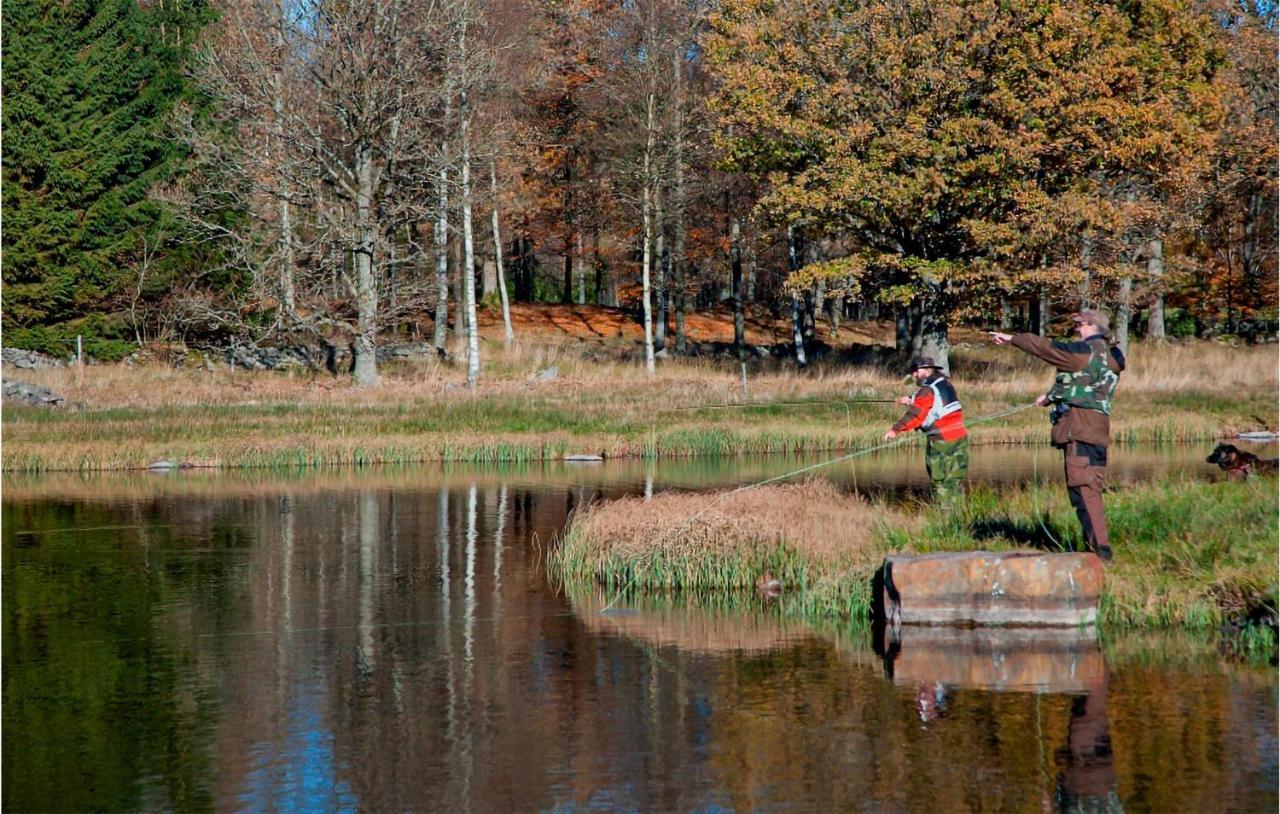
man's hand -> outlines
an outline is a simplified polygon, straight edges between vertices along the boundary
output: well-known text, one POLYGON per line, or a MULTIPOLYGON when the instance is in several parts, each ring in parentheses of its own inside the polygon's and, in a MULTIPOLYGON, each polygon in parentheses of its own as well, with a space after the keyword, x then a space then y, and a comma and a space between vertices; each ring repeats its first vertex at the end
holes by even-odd
POLYGON ((897 437, 899 433, 893 429, 889 429, 882 438, 886 441, 892 440, 897 437))
POLYGON ((1035 405, 1042 407, 1049 405, 1049 399, 1048 395, 1040 395, 1035 401, 1035 405))
POLYGON ((907 406, 910 406, 913 402, 912 397, 908 396, 899 397, 896 401, 896 403, 907 406))
POLYGON ((999 345, 1006 345, 1010 343, 1013 338, 1011 334, 1004 333, 993 331, 988 331, 988 333, 991 337, 994 344, 999 345))

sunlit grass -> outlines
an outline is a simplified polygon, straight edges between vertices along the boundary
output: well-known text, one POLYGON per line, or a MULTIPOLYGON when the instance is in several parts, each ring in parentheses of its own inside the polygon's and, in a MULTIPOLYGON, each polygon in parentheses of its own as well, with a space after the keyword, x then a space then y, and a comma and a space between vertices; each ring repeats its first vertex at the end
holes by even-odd
MULTIPOLYGON (((708 359, 666 360, 651 380, 636 362, 589 359, 572 347, 522 345, 509 350, 491 344, 480 388, 468 392, 462 367, 435 361, 386 367, 380 385, 364 390, 331 375, 111 366, 21 372, 21 378, 62 393, 73 405, 59 411, 4 405, 3 469, 11 471, 126 469, 164 458, 228 467, 451 461, 518 461, 552 458, 575 452, 603 453, 612 457, 737 455, 761 453, 839 451, 872 446, 901 412, 896 404, 847 403, 857 398, 891 398, 911 392, 900 371, 882 366, 820 362, 803 371, 773 362, 751 371, 747 407, 724 407, 744 401, 737 365, 708 359), (555 379, 538 379, 538 372, 557 367, 555 379)), ((1112 432, 1117 443, 1196 441, 1244 429, 1275 428, 1276 365, 1270 348, 1227 348, 1210 342, 1157 348, 1135 347, 1117 398, 1112 432)), ((1042 443, 1048 431, 1042 411, 1032 410, 981 424, 977 420, 1031 401, 1047 387, 1051 370, 1017 351, 976 345, 953 352, 955 380, 970 419, 974 444, 1042 443)))

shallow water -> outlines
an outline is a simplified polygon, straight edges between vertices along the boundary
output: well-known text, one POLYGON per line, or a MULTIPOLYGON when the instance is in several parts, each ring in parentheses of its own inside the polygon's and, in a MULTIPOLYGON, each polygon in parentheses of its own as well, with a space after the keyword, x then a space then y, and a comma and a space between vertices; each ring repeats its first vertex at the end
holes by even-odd
MULTIPOLYGON (((1210 645, 1182 637, 1008 641, 945 640, 909 632, 896 642, 878 642, 838 626, 803 626, 750 599, 718 608, 649 599, 598 612, 612 597, 563 593, 544 574, 544 552, 574 506, 627 493, 750 482, 825 458, 531 466, 516 470, 422 467, 279 476, 262 473, 6 478, 3 511, 3 805, 6 810, 674 810, 925 811, 996 810, 1273 811, 1277 808, 1277 681, 1274 671, 1221 660, 1210 645)), ((1116 482, 1167 477, 1220 478, 1199 448, 1117 449, 1112 462, 1116 482)), ((852 488, 900 499, 924 487, 918 449, 824 472, 852 488)), ((992 483, 1059 476, 1051 450, 978 448, 974 478, 992 483)))

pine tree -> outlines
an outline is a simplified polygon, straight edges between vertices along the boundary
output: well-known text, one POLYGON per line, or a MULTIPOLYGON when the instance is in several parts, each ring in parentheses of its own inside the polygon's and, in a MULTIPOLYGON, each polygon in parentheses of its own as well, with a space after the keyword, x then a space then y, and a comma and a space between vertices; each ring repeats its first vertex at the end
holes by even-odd
POLYGON ((194 32, 209 15, 203 3, 162 4, 143 10, 132 0, 16 0, 3 4, 4 88, 4 326, 6 343, 65 355, 70 337, 84 332, 91 352, 109 356, 123 347, 108 340, 128 335, 119 313, 123 290, 142 251, 145 237, 161 223, 164 210, 147 196, 155 185, 171 177, 181 164, 183 152, 165 133, 167 114, 186 92, 183 69, 194 32))

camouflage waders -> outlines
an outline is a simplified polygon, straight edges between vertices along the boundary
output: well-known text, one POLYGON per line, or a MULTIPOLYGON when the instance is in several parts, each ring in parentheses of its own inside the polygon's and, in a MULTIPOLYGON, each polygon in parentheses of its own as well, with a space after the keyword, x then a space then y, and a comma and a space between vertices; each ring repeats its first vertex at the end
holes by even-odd
POLYGON ((963 493, 963 486, 966 479, 969 463, 969 440, 967 436, 953 441, 929 440, 926 447, 926 466, 931 482, 934 495, 939 498, 959 495, 963 493))

